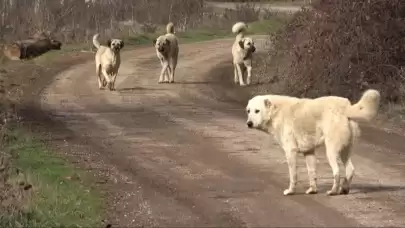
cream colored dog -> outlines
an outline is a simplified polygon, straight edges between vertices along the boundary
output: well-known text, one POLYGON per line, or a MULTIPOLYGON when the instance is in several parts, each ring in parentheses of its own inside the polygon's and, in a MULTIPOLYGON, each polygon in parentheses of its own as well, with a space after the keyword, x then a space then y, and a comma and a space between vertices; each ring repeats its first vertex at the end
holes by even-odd
POLYGON ((167 34, 159 36, 158 38, 153 40, 153 43, 156 49, 157 55, 161 63, 162 67, 158 83, 174 83, 174 78, 175 70, 177 65, 179 49, 178 40, 174 33, 174 26, 172 22, 168 23, 166 28, 167 34))
POLYGON ((366 90, 357 104, 352 105, 348 99, 335 96, 327 96, 314 99, 301 99, 293 97, 276 95, 262 95, 256 96, 249 100, 246 110, 248 115, 247 124, 248 127, 258 129, 272 134, 285 152, 289 170, 290 181, 289 188, 284 191, 284 195, 290 195, 295 193, 297 178, 296 159, 298 152, 305 155, 309 179, 309 188, 305 194, 312 194, 317 193, 316 174, 316 166, 315 149, 323 144, 326 146, 326 154, 333 173, 333 185, 331 190, 327 191, 327 195, 345 194, 349 194, 350 186, 354 173, 354 167, 350 159, 352 146, 355 140, 360 134, 360 130, 356 121, 371 121, 377 114, 380 101, 380 93, 375 90, 366 90), (339 157, 345 166, 346 175, 340 189, 340 172, 338 162, 339 157))
POLYGON ((107 84, 110 91, 115 90, 115 83, 118 72, 119 67, 121 62, 120 51, 124 46, 124 42, 119 39, 111 39, 107 41, 107 46, 101 45, 98 39, 100 34, 95 34, 93 37, 93 43, 97 50, 95 57, 96 67, 96 72, 98 79, 99 89, 103 89, 107 84), (101 77, 101 73, 103 74, 103 78, 101 77))
POLYGON ((232 26, 232 32, 237 35, 232 47, 233 62, 234 68, 234 80, 235 84, 239 83, 241 87, 242 86, 249 85, 251 82, 252 60, 252 55, 256 50, 253 40, 249 37, 245 37, 245 33, 247 29, 247 25, 243 22, 238 22, 232 26), (246 84, 244 83, 243 78, 243 72, 246 70, 242 70, 242 67, 246 68, 247 74, 246 84))

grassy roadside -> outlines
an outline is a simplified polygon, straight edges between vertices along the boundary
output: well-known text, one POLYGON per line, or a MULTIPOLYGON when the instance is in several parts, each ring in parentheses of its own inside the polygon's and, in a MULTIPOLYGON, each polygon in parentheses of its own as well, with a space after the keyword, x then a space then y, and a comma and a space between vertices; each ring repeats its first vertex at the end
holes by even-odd
MULTIPOLYGON (((93 227, 101 225, 103 213, 103 198, 102 193, 93 187, 94 180, 83 171, 71 165, 34 136, 22 127, 18 127, 5 131, 4 135, 10 139, 2 145, 2 153, 0 153, 0 227, 93 227), (11 157, 8 168, 2 168, 2 156, 11 157), (23 190, 31 185, 29 189, 23 190)), ((73 55, 93 57, 92 53, 80 52, 86 49, 90 50, 92 43, 83 45, 65 45, 61 51, 51 51, 35 59, 21 62, 11 62, 10 66, 6 64, 0 66, 0 70, 5 73, 0 74, 5 91, 18 90, 24 91, 31 86, 31 80, 35 81, 51 72, 57 72, 61 70, 60 58, 71 59, 73 55)), ((230 37, 234 37, 229 28, 225 29, 212 31, 208 29, 202 29, 177 33, 181 43, 190 43, 230 37)), ((283 20, 275 19, 249 23, 249 34, 267 34, 281 28, 283 24, 283 20)), ((129 49, 139 46, 152 45, 152 40, 159 35, 160 33, 139 35, 135 37, 125 38, 126 45, 129 49)), ((19 92, 14 96, 22 96, 19 92)), ((6 92, 0 96, 6 96, 6 92)))
POLYGON ((8 170, 3 171, 12 174, 2 192, 5 195, 11 195, 8 200, 8 205, 3 203, 1 209, 8 212, 0 214, 0 227, 93 227, 101 225, 101 219, 103 204, 103 199, 101 193, 89 184, 91 181, 89 176, 82 171, 77 169, 51 151, 48 150, 44 144, 34 138, 29 134, 18 128, 7 133, 7 138, 12 139, 4 145, 4 151, 13 157, 11 165, 8 170), (16 198, 21 200, 11 200, 16 198))

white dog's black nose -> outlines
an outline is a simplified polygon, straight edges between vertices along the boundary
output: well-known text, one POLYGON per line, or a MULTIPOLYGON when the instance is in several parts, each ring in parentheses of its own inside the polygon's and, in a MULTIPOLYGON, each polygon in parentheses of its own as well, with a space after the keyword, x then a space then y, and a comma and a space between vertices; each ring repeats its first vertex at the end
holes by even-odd
POLYGON ((251 128, 253 127, 253 122, 252 121, 248 121, 247 124, 248 127, 251 128))

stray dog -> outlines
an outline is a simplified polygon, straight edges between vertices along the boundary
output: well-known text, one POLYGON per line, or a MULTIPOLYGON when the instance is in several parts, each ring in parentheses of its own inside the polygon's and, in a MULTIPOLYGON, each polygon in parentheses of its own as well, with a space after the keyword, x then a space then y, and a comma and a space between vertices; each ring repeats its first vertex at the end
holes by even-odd
POLYGON ((246 83, 248 86, 251 82, 252 60, 252 55, 256 50, 253 40, 249 37, 245 37, 245 33, 247 29, 247 25, 243 22, 236 22, 232 28, 232 32, 237 35, 232 47, 232 51, 234 71, 234 80, 235 84, 239 83, 241 87, 246 85, 243 80, 243 72, 246 70, 242 70, 242 65, 247 71, 247 76, 246 83))
POLYGON ((124 47, 124 42, 119 39, 109 39, 107 42, 107 46, 101 45, 98 39, 100 34, 95 34, 93 37, 93 43, 97 50, 95 57, 96 67, 96 72, 98 79, 99 89, 103 89, 107 84, 110 91, 115 90, 115 83, 121 61, 120 54, 121 49, 124 47), (102 79, 101 72, 104 76, 102 79))
POLYGON ((174 78, 175 70, 177 65, 179 49, 178 40, 174 33, 174 26, 171 22, 167 24, 166 29, 167 33, 158 37, 158 38, 153 40, 153 44, 155 47, 157 55, 161 63, 162 67, 158 83, 174 83, 174 78))
POLYGON ((356 138, 360 136, 360 131, 357 121, 371 121, 377 114, 380 101, 380 93, 376 90, 370 90, 364 92, 361 98, 356 104, 352 105, 348 99, 336 96, 327 96, 314 99, 292 97, 277 95, 262 95, 256 96, 249 100, 246 109, 248 117, 247 120, 247 127, 254 128, 272 134, 276 140, 285 152, 289 170, 289 177, 290 179, 289 188, 284 191, 284 195, 291 195, 295 193, 297 178, 296 158, 298 153, 302 153, 305 156, 309 179, 309 188, 305 194, 313 194, 317 193, 316 173, 316 164, 315 149, 323 144, 326 146, 326 154, 333 173, 333 185, 331 190, 327 191, 327 195, 348 194, 350 189, 350 185, 354 174, 354 167, 350 159, 352 146, 356 138), (340 172, 338 162, 339 156, 345 167, 346 174, 340 189, 340 172))

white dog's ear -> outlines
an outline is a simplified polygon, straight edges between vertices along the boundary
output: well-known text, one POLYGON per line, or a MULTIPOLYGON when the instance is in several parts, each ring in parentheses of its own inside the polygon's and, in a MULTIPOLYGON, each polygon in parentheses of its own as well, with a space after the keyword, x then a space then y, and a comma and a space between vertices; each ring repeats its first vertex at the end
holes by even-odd
POLYGON ((112 40, 110 39, 108 40, 107 41, 107 46, 110 47, 111 47, 112 40))
POLYGON ((265 99, 264 102, 265 107, 269 108, 269 106, 270 108, 272 104, 270 100, 269 99, 265 99))
POLYGON ((154 39, 153 41, 153 45, 156 45, 157 39, 154 39))
POLYGON ((166 37, 165 42, 167 45, 170 45, 170 39, 169 41, 166 37))
POLYGON ((243 49, 244 49, 244 41, 242 40, 238 42, 239 46, 243 49))
POLYGON ((124 46, 124 41, 121 41, 120 44, 120 48, 121 50, 124 46))

